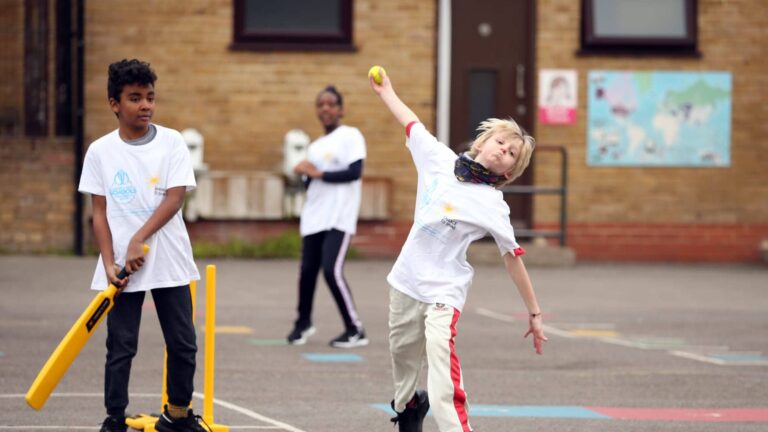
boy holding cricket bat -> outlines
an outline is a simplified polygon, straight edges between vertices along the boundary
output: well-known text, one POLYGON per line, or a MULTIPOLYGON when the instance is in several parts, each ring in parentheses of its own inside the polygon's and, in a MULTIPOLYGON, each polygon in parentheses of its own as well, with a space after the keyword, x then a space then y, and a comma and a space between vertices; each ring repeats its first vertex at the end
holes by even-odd
POLYGON ((169 402, 155 426, 157 431, 205 431, 189 407, 192 398, 197 349, 189 282, 200 278, 193 257, 190 241, 181 213, 185 193, 196 186, 188 149, 180 132, 151 123, 155 107, 155 73, 147 63, 135 59, 116 62, 109 66, 108 98, 111 109, 117 117, 119 128, 91 143, 86 155, 78 191, 92 195, 94 237, 101 254, 92 282, 92 290, 103 290, 110 282, 120 289, 113 308, 107 316, 107 351, 105 373, 105 404, 108 415, 101 427, 101 432, 124 432, 131 362, 137 351, 142 305, 147 291, 151 292, 166 343, 168 372, 167 385, 169 402), (119 280, 116 267, 124 265, 129 275, 119 280), (146 242, 150 251, 145 257, 142 248, 146 242))

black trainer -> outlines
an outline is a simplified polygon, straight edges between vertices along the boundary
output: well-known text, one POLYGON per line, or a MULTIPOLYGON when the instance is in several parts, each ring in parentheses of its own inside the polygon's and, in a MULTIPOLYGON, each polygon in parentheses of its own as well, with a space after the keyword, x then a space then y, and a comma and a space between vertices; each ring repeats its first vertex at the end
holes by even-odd
POLYGON ((352 348, 366 346, 370 343, 368 340, 363 329, 348 330, 329 342, 330 346, 338 348, 352 348))
POLYGON ((103 421, 99 432, 127 432, 127 426, 125 422, 125 417, 109 416, 103 421))
POLYGON ((192 409, 189 409, 187 413, 187 417, 173 420, 169 414, 166 406, 158 420, 155 424, 155 430, 158 432, 211 432, 210 428, 200 416, 193 413, 192 409), (202 421, 206 427, 204 427, 199 423, 202 421))
POLYGON ((314 334, 316 330, 315 327, 310 324, 307 326, 303 326, 299 324, 296 324, 293 329, 287 337, 287 342, 292 345, 303 345, 307 342, 308 338, 314 334))
MULTIPOLYGON (((430 406, 427 392, 423 390, 418 390, 412 399, 407 403, 404 411, 391 418, 391 422, 397 424, 399 428, 399 432, 422 432, 423 421, 428 411, 430 406)), ((394 411, 394 399, 390 404, 394 411)))

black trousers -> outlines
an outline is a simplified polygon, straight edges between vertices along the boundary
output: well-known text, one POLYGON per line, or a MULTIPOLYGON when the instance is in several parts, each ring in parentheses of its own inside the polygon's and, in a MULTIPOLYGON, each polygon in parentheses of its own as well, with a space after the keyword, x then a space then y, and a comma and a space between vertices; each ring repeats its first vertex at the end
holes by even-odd
POLYGON ((347 251, 352 235, 333 229, 302 237, 302 255, 300 268, 299 287, 298 318, 295 324, 305 326, 310 324, 317 278, 320 268, 322 267, 324 277, 340 312, 346 331, 362 330, 362 324, 358 316, 350 290, 343 273, 343 268, 347 251))
MULTIPOLYGON (((192 304, 189 284, 179 287, 155 289, 151 291, 166 345, 167 355, 167 390, 169 403, 178 406, 187 406, 191 402, 193 390, 193 381, 196 365, 195 357, 197 350, 195 329, 192 318, 192 304)), ((116 298, 114 307, 107 316, 107 329, 108 333, 106 343, 107 351, 105 373, 105 404, 108 415, 123 416, 128 403, 128 386, 132 360, 137 351, 140 324, 145 292, 120 293, 116 298)))

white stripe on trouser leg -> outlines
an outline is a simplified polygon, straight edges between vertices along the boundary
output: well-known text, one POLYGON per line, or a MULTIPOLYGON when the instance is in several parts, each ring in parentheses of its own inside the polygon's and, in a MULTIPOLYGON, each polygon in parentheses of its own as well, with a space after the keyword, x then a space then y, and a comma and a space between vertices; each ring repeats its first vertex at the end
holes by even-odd
POLYGON ((454 341, 456 334, 456 323, 460 315, 459 311, 447 305, 437 304, 428 306, 426 313, 425 331, 426 337, 426 352, 428 363, 428 389, 431 409, 441 432, 470 432, 471 428, 468 421, 468 405, 459 361, 454 348, 454 341))
POLYGON ((336 283, 343 298, 348 313, 352 322, 359 331, 362 327, 362 324, 357 314, 351 295, 349 288, 346 283, 343 276, 343 267, 346 254, 351 240, 351 236, 349 233, 345 233, 344 238, 335 262, 334 269, 334 276, 336 283))
POLYGON ((428 304, 418 301, 395 289, 390 287, 389 340, 392 360, 395 389, 394 399, 396 411, 402 412, 415 393, 425 355, 424 313, 428 304))

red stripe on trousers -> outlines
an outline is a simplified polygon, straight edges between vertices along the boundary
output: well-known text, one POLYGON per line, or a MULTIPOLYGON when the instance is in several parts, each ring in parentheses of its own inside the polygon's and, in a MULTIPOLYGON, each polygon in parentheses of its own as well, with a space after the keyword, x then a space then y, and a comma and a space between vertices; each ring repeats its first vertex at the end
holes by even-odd
POLYGON ((454 390, 453 402, 458 416, 464 432, 471 432, 468 423, 468 416, 465 407, 466 395, 461 385, 461 369, 458 357, 455 352, 454 339, 457 333, 456 328, 456 324, 459 318, 460 314, 458 310, 454 309, 454 313, 450 327, 451 333, 451 338, 449 342, 450 350, 450 369, 454 390))

